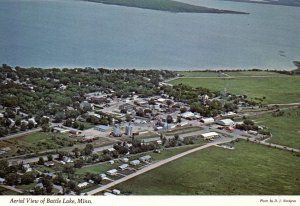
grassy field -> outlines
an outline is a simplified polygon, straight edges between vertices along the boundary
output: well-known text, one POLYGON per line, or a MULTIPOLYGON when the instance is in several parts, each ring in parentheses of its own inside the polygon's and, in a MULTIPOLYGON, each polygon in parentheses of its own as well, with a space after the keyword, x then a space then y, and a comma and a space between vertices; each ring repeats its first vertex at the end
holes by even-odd
POLYGON ((48 133, 40 132, 36 132, 30 134, 12 139, 6 140, 1 140, 0 143, 0 147, 10 147, 11 150, 7 153, 3 155, 8 156, 10 156, 26 154, 45 150, 63 148, 61 147, 66 147, 72 142, 73 144, 73 141, 69 138, 67 134, 48 133))
POLYGON ((295 148, 300 148, 300 108, 291 110, 285 112, 283 116, 275 117, 271 115, 273 114, 268 114, 262 115, 254 119, 259 125, 263 125, 268 127, 271 132, 273 136, 269 142, 282 145, 289 146, 295 148))
POLYGON ((87 1, 100 3, 114 5, 122 6, 139 8, 144 9, 148 9, 162 11, 174 12, 178 13, 178 12, 199 13, 242 13, 240 12, 230 11, 226 10, 222 10, 193 5, 171 0, 85 0, 87 1))
POLYGON ((182 78, 174 80, 169 83, 174 84, 180 84, 180 83, 188 85, 195 87, 201 87, 208 88, 214 91, 223 91, 225 87, 229 93, 230 92, 236 94, 246 95, 250 98, 259 98, 266 97, 263 103, 287 103, 300 102, 300 90, 297 88, 300 88, 300 76, 286 76, 282 77, 275 77, 259 78, 247 77, 232 79, 227 79, 223 78, 217 79, 206 79, 186 78, 182 78))
POLYGON ((242 141, 236 144, 235 150, 230 150, 214 147, 199 151, 182 158, 120 184, 115 187, 122 191, 138 195, 276 195, 280 194, 285 195, 300 195, 300 157, 288 152, 256 144, 242 141))
POLYGON ((269 77, 278 76, 288 76, 286 75, 273 72, 263 71, 245 71, 227 72, 218 72, 210 71, 212 72, 202 71, 180 71, 176 73, 178 73, 184 76, 185 77, 228 77, 227 75, 232 76, 230 77, 248 76, 271 76, 269 77))

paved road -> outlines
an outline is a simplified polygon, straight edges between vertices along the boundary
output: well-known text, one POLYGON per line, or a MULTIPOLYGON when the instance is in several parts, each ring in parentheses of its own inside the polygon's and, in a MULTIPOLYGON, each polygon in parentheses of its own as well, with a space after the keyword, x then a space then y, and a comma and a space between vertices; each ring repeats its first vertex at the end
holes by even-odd
POLYGON ((109 188, 128 180, 139 175, 144 173, 161 166, 177 159, 197 151, 213 146, 219 144, 229 142, 236 139, 237 138, 227 138, 222 140, 221 140, 211 143, 206 144, 206 145, 195 148, 182 153, 176 155, 161 161, 151 164, 148 166, 142 169, 141 169, 134 173, 122 178, 108 184, 87 192, 88 195, 93 195, 97 193, 101 192, 109 188))
POLYGON ((38 128, 30 130, 15 134, 3 137, 0 138, 0 140, 6 140, 19 137, 30 134, 36 132, 41 131, 41 128, 38 128))

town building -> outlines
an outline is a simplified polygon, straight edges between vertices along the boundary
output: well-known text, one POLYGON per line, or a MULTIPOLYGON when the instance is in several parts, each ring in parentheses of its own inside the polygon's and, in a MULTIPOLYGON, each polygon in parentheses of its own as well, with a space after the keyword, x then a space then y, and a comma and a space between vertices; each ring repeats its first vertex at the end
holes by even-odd
POLYGON ((102 125, 98 125, 93 128, 95 129, 102 132, 107 132, 111 130, 111 127, 110 126, 102 125))
POLYGON ((217 137, 220 135, 218 133, 214 132, 207 132, 209 133, 205 133, 201 134, 201 138, 202 136, 205 140, 209 140, 215 138, 213 137, 217 137))
POLYGON ((236 123, 232 120, 230 119, 224 119, 216 121, 217 124, 224 126, 232 126, 236 123))

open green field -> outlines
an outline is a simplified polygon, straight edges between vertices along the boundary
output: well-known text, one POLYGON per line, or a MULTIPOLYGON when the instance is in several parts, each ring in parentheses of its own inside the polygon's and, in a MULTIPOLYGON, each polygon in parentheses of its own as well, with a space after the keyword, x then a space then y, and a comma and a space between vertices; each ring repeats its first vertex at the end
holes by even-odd
POLYGON ((250 76, 271 76, 269 77, 278 76, 286 76, 288 75, 280 74, 275 72, 263 71, 242 71, 228 72, 224 72, 206 71, 180 71, 176 73, 178 73, 184 76, 185 77, 226 77, 231 76, 231 77, 250 76))
POLYGON ((50 133, 40 132, 37 132, 7 140, 1 140, 0 143, 0 147, 9 147, 11 150, 3 155, 5 156, 11 156, 27 154, 37 152, 54 149, 57 149, 70 146, 70 144, 74 144, 74 142, 69 137, 67 134, 50 133))
POLYGON ((300 157, 295 154, 261 145, 242 141, 235 144, 235 149, 231 150, 215 147, 213 147, 191 154, 127 181, 115 187, 126 193, 126 192, 138 195, 279 195, 300 195, 300 157))
POLYGON ((87 1, 99 3, 114 5, 122 6, 139 8, 144 9, 148 9, 162 11, 174 12, 178 13, 178 12, 199 13, 231 13, 242 14, 242 12, 238 12, 226 10, 222 10, 211 8, 193 5, 176 1, 170 0, 84 0, 87 1))
POLYGON ((252 77, 230 78, 207 79, 195 78, 180 78, 169 82, 172 84, 180 84, 180 83, 188 85, 195 87, 202 87, 210 89, 214 91, 223 91, 225 87, 228 92, 236 94, 247 95, 248 99, 257 97, 258 98, 266 97, 263 103, 289 103, 300 102, 300 90, 297 88, 300 88, 300 76, 284 76, 282 77, 252 77))
POLYGON ((276 117, 271 115, 273 114, 265 114, 260 116, 255 119, 254 119, 258 124, 259 125, 263 125, 269 128, 273 136, 269 142, 282 145, 288 146, 294 148, 300 148, 300 108, 299 108, 291 110, 285 111, 283 116, 280 116, 276 117))

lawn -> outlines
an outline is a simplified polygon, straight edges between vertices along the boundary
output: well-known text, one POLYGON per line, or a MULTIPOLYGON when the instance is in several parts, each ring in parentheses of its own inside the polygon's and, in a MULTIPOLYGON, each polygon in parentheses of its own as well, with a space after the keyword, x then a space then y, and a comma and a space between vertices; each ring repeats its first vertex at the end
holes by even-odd
POLYGON ((289 146, 291 147, 300 149, 300 108, 296 109, 290 110, 289 111, 285 111, 283 116, 276 117, 271 114, 265 114, 260 116, 255 119, 254 119, 258 124, 259 125, 263 125, 269 128, 273 136, 269 142, 282 145, 289 146))
POLYGON ((124 192, 139 195, 280 195, 300 195, 300 157, 293 153, 288 152, 252 143, 242 141, 235 144, 235 149, 231 150, 215 147, 213 147, 191 154, 127 181, 114 187, 124 192))
POLYGON ((176 72, 184 76, 185 77, 221 77, 219 76, 224 77, 224 75, 222 75, 222 72, 215 72, 199 71, 178 71, 180 72, 176 72))
POLYGON ((285 76, 281 77, 275 77, 255 78, 251 77, 233 78, 204 79, 190 78, 182 78, 174 80, 169 83, 174 84, 180 84, 180 83, 188 85, 195 87, 202 87, 210 89, 214 91, 222 91, 226 88, 228 92, 236 94, 247 95, 249 99, 257 97, 258 98, 266 97, 263 103, 289 103, 300 102, 300 90, 297 88, 300 88, 300 76, 285 76))
POLYGON ((116 163, 114 164, 105 163, 103 164, 99 164, 86 167, 82 167, 82 168, 76 170, 75 174, 82 175, 83 175, 89 172, 90 173, 97 174, 104 173, 109 170, 112 169, 116 168, 120 165, 116 163))

